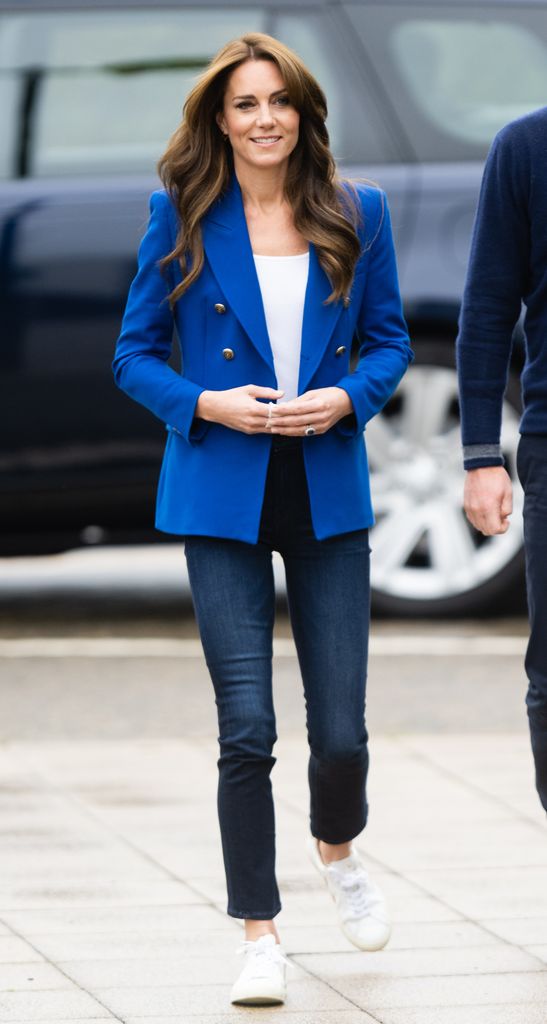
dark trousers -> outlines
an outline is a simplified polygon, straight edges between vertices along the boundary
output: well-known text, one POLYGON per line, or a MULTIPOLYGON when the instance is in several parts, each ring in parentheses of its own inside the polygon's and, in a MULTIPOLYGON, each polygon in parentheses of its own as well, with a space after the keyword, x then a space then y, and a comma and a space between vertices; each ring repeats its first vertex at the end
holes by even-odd
POLYGON ((531 632, 526 654, 525 665, 529 682, 526 701, 535 767, 537 789, 543 807, 547 812, 547 436, 531 435, 521 435, 517 456, 517 467, 520 480, 524 490, 524 534, 528 606, 531 632))
POLYGON ((313 835, 329 843, 343 843, 359 835, 367 821, 366 781, 368 766, 367 734, 364 716, 369 614, 369 547, 367 529, 344 533, 319 542, 313 535, 302 445, 314 440, 278 436, 273 438, 259 536, 257 544, 204 536, 185 536, 185 549, 192 596, 202 643, 215 693, 219 730, 218 811, 228 895, 227 914, 239 918, 272 919, 282 908, 275 872, 275 823, 270 774, 277 758, 271 754, 277 735, 272 693, 272 642, 275 602, 272 550, 280 552, 284 560, 289 611, 304 688, 309 749, 310 827, 313 835))

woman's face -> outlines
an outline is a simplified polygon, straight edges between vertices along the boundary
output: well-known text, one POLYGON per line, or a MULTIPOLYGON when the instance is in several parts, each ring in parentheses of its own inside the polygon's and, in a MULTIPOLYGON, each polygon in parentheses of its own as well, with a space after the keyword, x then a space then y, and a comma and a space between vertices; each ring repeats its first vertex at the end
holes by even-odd
POLYGON ((273 168, 286 163, 298 140, 300 114, 290 103, 281 74, 276 64, 269 60, 248 60, 236 68, 229 77, 224 97, 223 112, 216 117, 221 130, 227 134, 233 149, 235 164, 241 161, 253 168, 273 168))

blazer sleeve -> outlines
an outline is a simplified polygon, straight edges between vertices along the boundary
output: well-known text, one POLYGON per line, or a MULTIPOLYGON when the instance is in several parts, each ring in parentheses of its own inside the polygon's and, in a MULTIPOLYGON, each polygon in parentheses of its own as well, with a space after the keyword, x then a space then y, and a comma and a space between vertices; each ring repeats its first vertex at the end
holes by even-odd
POLYGON ((167 298, 170 291, 170 276, 161 273, 157 262, 173 248, 169 229, 167 205, 170 201, 165 192, 157 191, 150 196, 150 215, 147 229, 138 249, 138 270, 131 284, 113 361, 112 368, 116 385, 170 426, 192 445, 202 437, 208 424, 198 418, 194 423, 195 407, 199 396, 204 388, 189 380, 166 364, 171 353, 174 330, 174 319, 167 298))
POLYGON ((411 347, 406 323, 403 316, 390 214, 385 191, 376 188, 377 204, 373 240, 370 246, 364 291, 357 318, 357 335, 360 345, 358 362, 354 371, 336 383, 347 392, 352 401, 354 413, 340 420, 336 426, 344 436, 353 437, 364 431, 367 422, 381 410, 394 391, 414 356, 411 347))

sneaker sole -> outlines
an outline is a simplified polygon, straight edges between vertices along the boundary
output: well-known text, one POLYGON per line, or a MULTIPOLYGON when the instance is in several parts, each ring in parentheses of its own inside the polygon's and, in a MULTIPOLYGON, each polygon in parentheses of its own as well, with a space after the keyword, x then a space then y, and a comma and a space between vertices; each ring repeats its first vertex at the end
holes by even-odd
POLYGON ((231 1003, 235 1005, 278 1005, 283 1004, 285 1000, 281 997, 255 996, 249 996, 247 997, 232 998, 231 1003))
POLYGON ((284 1003, 286 996, 286 992, 270 993, 264 991, 264 986, 260 986, 258 982, 253 992, 253 985, 246 986, 246 991, 239 994, 233 988, 231 996, 231 1002, 236 1004, 253 1005, 276 1005, 284 1003))

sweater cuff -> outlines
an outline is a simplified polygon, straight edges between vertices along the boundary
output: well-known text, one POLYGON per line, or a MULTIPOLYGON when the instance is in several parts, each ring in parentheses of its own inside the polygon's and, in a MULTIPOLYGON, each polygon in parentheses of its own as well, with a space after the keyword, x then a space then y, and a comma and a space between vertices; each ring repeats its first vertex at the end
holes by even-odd
POLYGON ((500 444, 488 443, 484 444, 463 445, 463 459, 464 469, 468 470, 491 466, 503 466, 505 463, 500 444))

